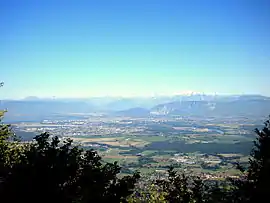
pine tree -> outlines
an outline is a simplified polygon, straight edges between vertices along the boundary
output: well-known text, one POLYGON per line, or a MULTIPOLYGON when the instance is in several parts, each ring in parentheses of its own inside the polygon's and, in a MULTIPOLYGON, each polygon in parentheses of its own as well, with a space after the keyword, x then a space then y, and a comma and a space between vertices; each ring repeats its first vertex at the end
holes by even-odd
POLYGON ((239 167, 244 174, 244 176, 239 179, 233 181, 233 185, 235 188, 233 194, 232 202, 269 202, 268 198, 270 193, 270 189, 269 185, 270 181, 270 122, 268 119, 264 124, 263 130, 255 129, 255 133, 257 134, 257 138, 254 142, 254 147, 250 155, 249 163, 249 167, 246 171, 239 167))

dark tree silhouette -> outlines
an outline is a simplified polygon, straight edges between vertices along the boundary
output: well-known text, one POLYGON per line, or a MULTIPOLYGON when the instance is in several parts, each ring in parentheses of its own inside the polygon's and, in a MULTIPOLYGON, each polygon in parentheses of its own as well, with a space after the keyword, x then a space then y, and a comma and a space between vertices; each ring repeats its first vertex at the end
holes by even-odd
POLYGON ((0 191, 1 199, 7 202, 97 202, 125 202, 126 197, 132 193, 135 184, 139 177, 138 172, 131 176, 127 176, 120 179, 116 176, 120 172, 120 168, 116 163, 112 164, 102 164, 101 159, 95 151, 90 150, 84 151, 77 146, 73 146, 70 139, 60 142, 59 137, 50 137, 48 133, 44 133, 34 138, 35 142, 27 144, 22 144, 19 152, 16 157, 16 161, 10 162, 7 164, 5 160, 3 161, 5 170, 1 175, 2 179, 0 191))
POLYGON ((233 181, 233 186, 235 187, 234 192, 234 198, 235 202, 269 202, 268 198, 270 193, 270 189, 269 185, 270 181, 270 120, 267 120, 262 130, 255 129, 255 133, 257 134, 257 138, 254 142, 254 147, 251 153, 251 156, 249 160, 249 168, 245 171, 240 165, 239 168, 244 174, 241 178, 233 181))
MULTIPOLYGON (((210 189, 210 185, 205 184, 205 183, 200 177, 192 176, 189 174, 182 173, 178 173, 172 168, 174 167, 170 167, 168 171, 169 176, 168 179, 160 180, 157 181, 157 183, 162 189, 165 193, 165 199, 170 203, 186 203, 195 202, 200 203, 207 202, 211 202, 210 194, 211 190, 210 189)), ((214 203, 216 199, 213 199, 214 203)), ((219 198, 220 200, 220 195, 219 198)))

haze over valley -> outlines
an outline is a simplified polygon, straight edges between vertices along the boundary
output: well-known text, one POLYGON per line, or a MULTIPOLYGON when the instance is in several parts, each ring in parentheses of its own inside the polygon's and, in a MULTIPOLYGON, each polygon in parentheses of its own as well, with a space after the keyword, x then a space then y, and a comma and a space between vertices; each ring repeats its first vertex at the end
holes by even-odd
POLYGON ((154 98, 115 98, 111 97, 103 98, 75 99, 40 99, 32 96, 22 100, 2 100, 0 108, 9 110, 5 115, 4 122, 11 123, 15 133, 25 141, 30 141, 36 135, 43 132, 49 132, 61 138, 71 138, 84 148, 97 150, 104 160, 110 162, 117 161, 123 166, 122 173, 131 173, 139 169, 146 175, 163 173, 171 165, 177 168, 187 169, 196 173, 205 174, 205 177, 218 178, 223 178, 227 176, 234 176, 238 174, 234 166, 236 162, 247 163, 249 153, 252 147, 255 136, 253 132, 255 128, 260 127, 270 109, 270 97, 258 95, 229 95, 225 96, 195 94, 191 95, 162 96, 154 98))
POLYGON ((0 108, 10 110, 5 119, 10 121, 14 121, 22 119, 44 119, 48 116, 52 116, 56 114, 95 114, 115 116, 140 117, 145 117, 162 115, 173 116, 171 115, 186 116, 216 117, 229 116, 251 116, 260 118, 265 115, 266 112, 270 112, 270 97, 258 95, 234 95, 230 96, 208 95, 194 94, 196 95, 184 95, 152 97, 122 98, 105 97, 84 99, 50 99, 28 98, 21 100, 1 100, 0 108))

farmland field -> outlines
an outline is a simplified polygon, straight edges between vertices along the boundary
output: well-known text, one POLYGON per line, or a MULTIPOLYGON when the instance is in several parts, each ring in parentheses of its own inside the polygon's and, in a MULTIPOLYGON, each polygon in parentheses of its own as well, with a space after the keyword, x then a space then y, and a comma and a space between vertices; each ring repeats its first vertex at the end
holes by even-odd
POLYGON ((177 169, 184 169, 197 173, 201 172, 215 174, 223 174, 227 171, 229 175, 237 174, 235 167, 235 162, 247 163, 249 154, 255 137, 251 129, 257 127, 252 122, 241 125, 241 120, 236 124, 223 124, 217 120, 205 123, 203 120, 198 119, 191 122, 190 119, 184 120, 177 120, 173 119, 169 120, 152 120, 145 118, 122 118, 117 117, 114 122, 114 118, 102 120, 102 124, 92 124, 88 121, 80 121, 79 124, 70 122, 57 124, 55 121, 50 127, 50 124, 43 125, 42 123, 16 124, 16 130, 27 139, 41 131, 40 128, 53 133, 63 138, 71 138, 75 143, 86 149, 94 149, 103 157, 104 162, 118 162, 122 167, 123 173, 131 173, 136 170, 140 170, 143 173, 149 173, 166 171, 168 167, 172 165, 177 169), (72 132, 82 132, 80 134, 72 132))

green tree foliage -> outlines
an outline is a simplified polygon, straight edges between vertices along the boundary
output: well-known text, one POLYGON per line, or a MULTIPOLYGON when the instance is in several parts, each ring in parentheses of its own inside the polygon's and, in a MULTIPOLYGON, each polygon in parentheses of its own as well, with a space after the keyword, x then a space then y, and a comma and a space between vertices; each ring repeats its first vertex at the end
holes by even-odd
POLYGON ((162 190, 166 192, 166 194, 165 199, 169 202, 190 202, 192 197, 191 191, 189 187, 188 178, 183 174, 185 173, 177 174, 172 167, 170 167, 170 168, 168 171, 169 176, 168 179, 160 180, 157 181, 158 185, 162 187, 162 190))
POLYGON ((255 133, 257 134, 257 138, 254 142, 254 147, 251 153, 251 156, 249 160, 249 168, 245 171, 240 165, 239 168, 243 173, 243 176, 240 178, 232 181, 234 188, 234 199, 238 201, 235 202, 269 202, 268 198, 270 193, 270 189, 269 185, 270 179, 270 120, 267 120, 262 130, 255 129, 255 133))
POLYGON ((210 202, 210 197, 209 193, 210 189, 208 185, 199 177, 195 177, 184 173, 177 173, 171 166, 168 171, 169 178, 162 180, 158 180, 157 183, 162 189, 165 193, 165 198, 167 202, 172 203, 189 203, 196 202, 200 203, 205 202, 210 202))
POLYGON ((120 172, 120 168, 116 163, 112 164, 102 164, 101 159, 95 151, 90 150, 84 151, 77 146, 73 146, 70 139, 60 142, 59 137, 50 137, 48 132, 35 137, 35 142, 22 145, 20 152, 17 157, 16 161, 9 164, 4 164, 5 173, 1 174, 2 179, 0 191, 1 198, 7 200, 6 202, 102 202, 125 202, 126 197, 130 195, 133 191, 135 184, 139 177, 138 172, 131 176, 126 176, 120 179, 116 176, 120 172))
MULTIPOLYGON (((17 160, 18 155, 21 148, 17 138, 13 132, 11 131, 10 126, 3 123, 2 124, 2 119, 6 111, 0 109, 0 180, 2 176, 2 175, 6 173, 7 167, 5 166, 9 166, 17 160)), ((0 83, 0 87, 2 87, 4 83, 0 83)))
POLYGON ((166 198, 165 200, 166 193, 162 191, 161 191, 159 186, 154 184, 149 184, 151 185, 147 185, 147 187, 143 189, 137 189, 128 199, 128 203, 167 203, 166 198))

